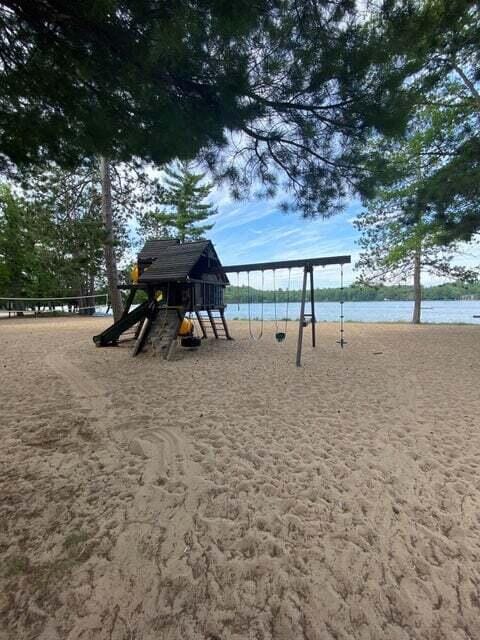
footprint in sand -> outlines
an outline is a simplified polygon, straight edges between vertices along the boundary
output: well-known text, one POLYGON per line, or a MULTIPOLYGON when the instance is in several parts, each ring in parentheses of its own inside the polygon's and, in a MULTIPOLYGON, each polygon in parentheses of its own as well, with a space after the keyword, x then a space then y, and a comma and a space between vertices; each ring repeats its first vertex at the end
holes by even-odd
POLYGON ((150 460, 152 473, 158 476, 167 475, 170 481, 179 480, 185 477, 185 444, 182 438, 177 435, 173 431, 163 427, 158 427, 150 429, 145 429, 138 432, 134 436, 131 442, 134 447, 138 448, 142 455, 150 460))
MULTIPOLYGON (((177 483, 186 479, 185 459, 186 455, 186 445, 182 438, 171 430, 165 427, 156 426, 149 429, 142 429, 132 433, 128 445, 129 450, 132 454, 140 457, 147 461, 144 477, 146 481, 155 482, 159 477, 167 476, 170 483, 177 483)), ((60 354, 52 353, 47 356, 47 363, 57 375, 65 381, 79 401, 90 411, 104 413, 111 409, 110 403, 105 396, 105 392, 97 380, 93 379, 86 373, 81 371, 64 356, 60 354)), ((135 416, 131 416, 131 422, 135 422, 135 416)))

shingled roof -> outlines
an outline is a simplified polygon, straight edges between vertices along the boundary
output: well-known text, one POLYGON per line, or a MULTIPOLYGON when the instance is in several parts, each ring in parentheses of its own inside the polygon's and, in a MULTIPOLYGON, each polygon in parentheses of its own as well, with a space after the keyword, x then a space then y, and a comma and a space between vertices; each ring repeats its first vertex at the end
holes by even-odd
POLYGON ((212 243, 208 240, 180 243, 175 240, 152 240, 147 242, 139 255, 139 261, 152 261, 151 265, 145 268, 139 279, 139 283, 145 283, 176 281, 182 281, 191 278, 197 264, 203 256, 210 257, 213 261, 211 272, 218 273, 221 282, 228 284, 228 279, 219 260, 212 243))
POLYGON ((138 262, 150 262, 157 258, 164 252, 167 247, 171 246, 175 246, 179 244, 179 239, 169 239, 154 239, 146 241, 144 246, 138 255, 138 262))

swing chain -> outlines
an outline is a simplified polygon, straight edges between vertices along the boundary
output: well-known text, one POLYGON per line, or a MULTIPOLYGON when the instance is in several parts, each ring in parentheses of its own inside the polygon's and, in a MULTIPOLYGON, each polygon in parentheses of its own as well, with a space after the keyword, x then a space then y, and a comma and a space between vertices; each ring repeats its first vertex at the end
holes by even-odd
POLYGON ((254 336, 252 329, 251 306, 251 300, 250 277, 250 273, 248 270, 247 275, 248 297, 248 320, 250 337, 254 340, 259 340, 263 337, 264 314, 264 272, 262 269, 262 281, 261 288, 262 292, 261 305, 260 331, 258 335, 254 336))
POLYGON ((285 335, 287 332, 287 324, 289 319, 288 317, 290 298, 290 293, 291 273, 291 266, 288 270, 287 294, 286 308, 285 323, 285 335))
POLYGON ((286 340, 287 334, 288 315, 289 307, 290 290, 291 270, 291 266, 288 270, 287 297, 283 331, 279 331, 278 328, 277 303, 277 292, 276 288, 275 275, 275 268, 273 271, 274 305, 275 329, 275 337, 278 342, 282 342, 286 340))
POLYGON ((341 345, 342 350, 347 343, 344 338, 344 301, 344 279, 343 262, 340 266, 340 339, 336 342, 341 345))
POLYGON ((237 311, 240 311, 240 287, 239 280, 240 272, 237 272, 237 311))
POLYGON ((274 313, 275 327, 275 331, 278 332, 277 310, 276 287, 275 268, 274 270, 273 268, 273 284, 274 304, 274 313))

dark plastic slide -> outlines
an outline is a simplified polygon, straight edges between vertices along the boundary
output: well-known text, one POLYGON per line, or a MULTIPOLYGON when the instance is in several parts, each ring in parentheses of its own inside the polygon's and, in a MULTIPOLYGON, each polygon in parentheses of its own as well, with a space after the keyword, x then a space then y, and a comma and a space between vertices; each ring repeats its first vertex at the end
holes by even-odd
POLYGON ((147 300, 131 311, 125 316, 101 333, 93 337, 93 340, 98 347, 108 346, 116 343, 121 335, 133 326, 144 319, 147 315, 150 302, 147 300))

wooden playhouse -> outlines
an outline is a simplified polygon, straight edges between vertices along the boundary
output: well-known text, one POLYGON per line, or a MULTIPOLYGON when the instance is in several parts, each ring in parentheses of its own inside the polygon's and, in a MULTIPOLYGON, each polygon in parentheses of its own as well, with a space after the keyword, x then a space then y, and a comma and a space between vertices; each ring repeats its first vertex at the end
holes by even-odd
POLYGON ((93 338, 96 346, 109 346, 117 344, 121 335, 134 328, 135 345, 133 351, 134 356, 147 347, 168 359, 172 354, 180 334, 185 334, 182 339, 183 346, 196 346, 199 340, 192 335, 194 319, 197 324, 202 338, 207 338, 209 330, 214 338, 231 339, 225 317, 224 291, 229 282, 213 245, 209 239, 182 243, 175 239, 155 239, 147 241, 138 255, 136 274, 131 283, 119 287, 128 291, 123 316, 109 328, 93 338), (139 290, 144 292, 145 300, 132 309, 134 298, 139 290), (191 320, 185 321, 187 315, 191 320))

